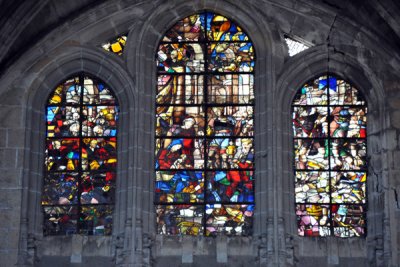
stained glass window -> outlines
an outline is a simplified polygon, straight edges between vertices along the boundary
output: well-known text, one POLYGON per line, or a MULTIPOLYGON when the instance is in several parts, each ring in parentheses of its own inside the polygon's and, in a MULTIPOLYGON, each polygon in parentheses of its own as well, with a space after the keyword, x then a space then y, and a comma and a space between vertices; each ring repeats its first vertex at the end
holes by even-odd
POLYGON ((64 81, 57 86, 51 94, 47 102, 46 111, 46 133, 43 192, 41 201, 44 213, 44 235, 67 235, 71 234, 100 235, 110 235, 112 230, 112 216, 114 204, 117 155, 117 139, 118 103, 110 88, 101 81, 83 73, 64 81))
POLYGON ((111 52, 117 55, 121 56, 123 53, 124 48, 125 48, 127 37, 126 35, 121 35, 108 42, 102 44, 102 48, 107 51, 111 52))
POLYGON ((325 75, 304 84, 297 93, 293 102, 293 120, 295 172, 295 195, 298 232, 299 236, 328 236, 345 237, 366 236, 366 181, 367 177, 366 132, 367 112, 366 101, 362 95, 353 85, 334 75, 325 75))
POLYGON ((176 23, 165 35, 159 45, 156 57, 158 80, 156 91, 155 190, 155 206, 157 217, 157 230, 159 234, 170 235, 198 235, 215 236, 219 234, 244 236, 251 235, 254 204, 254 81, 253 71, 255 60, 253 44, 239 25, 223 16, 209 12, 202 12, 185 18, 176 23))

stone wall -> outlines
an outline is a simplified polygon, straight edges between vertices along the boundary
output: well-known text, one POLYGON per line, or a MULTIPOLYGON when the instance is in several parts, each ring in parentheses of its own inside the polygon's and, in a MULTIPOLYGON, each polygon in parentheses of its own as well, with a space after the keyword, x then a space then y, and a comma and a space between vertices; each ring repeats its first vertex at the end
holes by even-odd
POLYGON ((14 11, 6 14, 1 7, 0 76, 0 217, 0 263, 4 266, 112 266, 274 266, 399 266, 400 258, 400 150, 400 29, 400 6, 393 0, 378 1, 256 0, 236 1, 232 0, 106 1, 48 1, 19 1, 6 7, 14 11), (247 238, 166 237, 155 234, 155 216, 153 208, 153 187, 154 107, 156 75, 154 56, 159 41, 166 30, 181 18, 205 9, 228 16, 244 28, 254 43, 257 57, 255 73, 256 101, 256 210, 254 222, 254 236, 247 238), (368 152, 369 158, 368 193, 368 233, 366 238, 302 238, 297 236, 296 221, 294 210, 294 191, 291 118, 291 102, 297 89, 309 79, 329 71, 355 83, 368 99, 368 152), (45 121, 44 109, 47 96, 59 82, 71 75, 83 71, 103 79, 113 88, 120 103, 121 112, 119 130, 117 199, 112 237, 78 236, 44 237, 42 233, 42 213, 40 204, 43 170, 45 121), (123 56, 119 57, 100 49, 100 43, 129 31, 127 45, 123 56), (290 58, 283 37, 286 33, 303 39, 314 46, 299 54, 290 58))

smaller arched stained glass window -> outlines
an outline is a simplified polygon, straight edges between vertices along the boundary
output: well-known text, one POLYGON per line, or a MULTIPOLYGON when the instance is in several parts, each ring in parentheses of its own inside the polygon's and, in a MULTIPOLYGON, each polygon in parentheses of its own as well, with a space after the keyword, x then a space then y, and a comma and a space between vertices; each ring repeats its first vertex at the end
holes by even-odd
POLYGON ((203 12, 185 18, 175 24, 165 35, 159 45, 157 55, 158 80, 156 101, 155 180, 155 204, 157 215, 157 230, 159 234, 172 235, 196 235, 215 236, 221 234, 235 236, 247 236, 252 234, 252 222, 254 207, 254 128, 253 124, 254 104, 254 81, 253 72, 255 61, 253 45, 247 36, 237 24, 225 17, 211 12, 203 12))
POLYGON ((366 181, 367 175, 366 140, 367 111, 366 102, 361 93, 351 84, 333 75, 326 75, 310 81, 302 86, 297 93, 293 102, 293 122, 295 169, 295 192, 298 232, 299 236, 332 236, 343 237, 366 236, 366 181))
POLYGON ((44 212, 44 235, 53 235, 84 234, 91 235, 110 235, 112 228, 112 216, 114 204, 117 154, 117 139, 118 103, 110 88, 104 83, 85 74, 81 74, 65 81, 55 88, 48 100, 46 108, 46 127, 45 170, 42 197, 42 205, 44 212))

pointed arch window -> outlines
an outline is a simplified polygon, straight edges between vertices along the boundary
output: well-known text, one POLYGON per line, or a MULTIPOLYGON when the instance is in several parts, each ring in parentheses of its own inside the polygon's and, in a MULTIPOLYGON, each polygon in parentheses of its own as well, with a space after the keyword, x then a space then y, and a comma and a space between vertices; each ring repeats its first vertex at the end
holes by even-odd
POLYGON ((44 211, 44 235, 67 235, 71 234, 100 235, 110 235, 112 230, 112 216, 114 205, 117 153, 117 139, 118 103, 111 89, 103 81, 82 73, 60 83, 52 92, 47 102, 46 115, 45 170, 41 203, 44 211))
POLYGON ((168 235, 201 235, 212 236, 220 234, 233 235, 251 235, 254 204, 254 81, 254 68, 255 58, 253 45, 249 38, 236 23, 223 16, 209 12, 203 12, 185 18, 176 23, 165 35, 159 45, 156 57, 157 61, 158 79, 156 92, 155 173, 155 203, 158 233, 168 235))
POLYGON ((292 105, 293 115, 292 119, 293 123, 295 168, 295 192, 298 232, 299 236, 328 236, 345 237, 366 236, 366 211, 367 205, 366 186, 367 174, 366 143, 367 109, 365 99, 359 90, 346 81, 334 75, 329 74, 309 81, 298 90, 292 105))

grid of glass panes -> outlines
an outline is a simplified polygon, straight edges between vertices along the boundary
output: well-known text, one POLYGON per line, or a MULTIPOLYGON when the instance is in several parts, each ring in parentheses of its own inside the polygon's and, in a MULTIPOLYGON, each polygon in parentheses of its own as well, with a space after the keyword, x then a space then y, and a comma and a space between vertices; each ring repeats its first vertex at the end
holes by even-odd
POLYGON ((116 152, 117 140, 118 103, 111 90, 106 84, 85 74, 81 74, 66 80, 56 87, 48 99, 46 110, 46 127, 45 170, 42 197, 42 205, 44 212, 44 235, 67 235, 71 234, 100 235, 110 235, 112 230, 112 216, 114 204, 117 154, 116 152))
POLYGON ((366 140, 367 109, 365 100, 361 93, 351 84, 333 75, 326 75, 310 81, 303 85, 296 95, 293 104, 293 122, 295 169, 295 192, 298 232, 299 236, 330 236, 345 237, 364 236, 366 232, 366 183, 367 173, 366 140))
POLYGON ((225 17, 208 12, 202 12, 185 18, 175 24, 166 34, 160 43, 157 55, 158 80, 156 101, 155 184, 155 203, 158 233, 168 235, 199 235, 214 236, 218 234, 235 235, 250 235, 252 231, 252 221, 254 206, 254 150, 253 143, 254 129, 253 125, 254 97, 253 79, 254 59, 254 48, 248 37, 239 26, 225 17))

